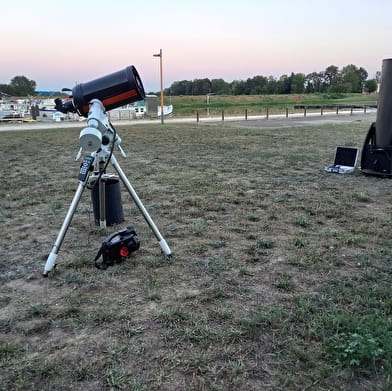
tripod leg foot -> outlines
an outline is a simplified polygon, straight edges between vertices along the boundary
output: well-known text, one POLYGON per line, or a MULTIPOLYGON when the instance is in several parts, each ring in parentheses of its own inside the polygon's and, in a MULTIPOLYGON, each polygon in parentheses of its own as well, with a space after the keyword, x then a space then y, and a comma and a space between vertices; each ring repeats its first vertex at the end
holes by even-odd
POLYGON ((159 243, 161 247, 161 248, 165 255, 171 255, 172 253, 167 243, 163 238, 159 243))
POLYGON ((49 272, 54 268, 56 264, 57 254, 52 252, 49 255, 47 260, 45 266, 43 274, 44 277, 47 277, 49 272))

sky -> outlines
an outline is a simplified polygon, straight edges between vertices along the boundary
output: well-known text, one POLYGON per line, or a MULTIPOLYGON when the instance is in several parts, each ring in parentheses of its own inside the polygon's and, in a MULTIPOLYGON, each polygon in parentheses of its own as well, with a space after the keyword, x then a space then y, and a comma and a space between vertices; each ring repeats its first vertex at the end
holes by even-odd
POLYGON ((352 64, 367 70, 371 79, 381 68, 383 58, 392 58, 392 0, 380 0, 364 2, 356 0, 274 0, 270 1, 258 0, 146 0, 142 1, 128 0, 96 1, 86 0, 69 0, 61 2, 52 0, 7 0, 2 3, 0 10, 0 84, 9 84, 14 76, 24 76, 36 82, 38 90, 58 90, 101 77, 132 65, 138 70, 146 92, 160 91, 160 58, 152 57, 162 49, 163 83, 166 89, 175 81, 205 78, 222 78, 226 81, 243 80, 259 75, 279 77, 283 74, 321 72, 332 64, 340 68, 352 64))

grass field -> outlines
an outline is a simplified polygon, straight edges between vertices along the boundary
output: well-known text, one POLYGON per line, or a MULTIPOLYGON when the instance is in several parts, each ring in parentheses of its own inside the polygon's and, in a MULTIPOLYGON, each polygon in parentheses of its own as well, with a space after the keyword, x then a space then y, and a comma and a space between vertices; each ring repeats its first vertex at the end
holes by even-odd
POLYGON ((332 93, 328 94, 316 94, 262 95, 211 95, 208 99, 208 104, 206 95, 186 96, 165 96, 165 104, 173 104, 175 117, 194 116, 197 110, 201 116, 220 116, 223 109, 226 115, 243 115, 246 109, 249 115, 265 115, 268 108, 269 114, 284 114, 286 109, 291 113, 298 113, 304 110, 294 108, 295 105, 375 105, 377 102, 378 94, 373 94, 369 95, 365 94, 353 94, 332 93))
POLYGON ((3 164, 0 192, 1 211, 0 262, 0 390, 134 390, 390 390, 392 386, 392 343, 391 236, 392 216, 390 180, 364 176, 358 171, 350 175, 336 175, 323 172, 323 166, 332 160, 336 145, 361 146, 370 123, 360 122, 274 129, 235 127, 226 122, 210 124, 118 126, 128 158, 116 157, 174 253, 172 258, 165 257, 148 227, 125 190, 122 195, 126 225, 133 225, 142 241, 141 248, 125 262, 102 271, 95 268, 92 261, 104 238, 118 226, 103 232, 95 226, 89 193, 85 192, 58 256, 58 266, 46 279, 40 275, 76 189, 79 163, 75 161, 80 129, 2 132, 0 154, 3 164))

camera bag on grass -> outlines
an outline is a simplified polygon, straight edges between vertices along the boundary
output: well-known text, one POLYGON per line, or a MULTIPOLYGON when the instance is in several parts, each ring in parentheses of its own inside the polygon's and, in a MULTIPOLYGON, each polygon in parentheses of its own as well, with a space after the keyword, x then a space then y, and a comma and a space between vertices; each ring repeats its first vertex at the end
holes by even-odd
POLYGON ((95 266, 100 269, 104 269, 115 264, 120 263, 130 256, 132 252, 136 251, 140 246, 140 241, 133 227, 126 227, 128 228, 116 232, 112 234, 103 242, 101 247, 98 252, 94 260, 95 266), (98 259, 102 256, 102 261, 98 263, 98 259))

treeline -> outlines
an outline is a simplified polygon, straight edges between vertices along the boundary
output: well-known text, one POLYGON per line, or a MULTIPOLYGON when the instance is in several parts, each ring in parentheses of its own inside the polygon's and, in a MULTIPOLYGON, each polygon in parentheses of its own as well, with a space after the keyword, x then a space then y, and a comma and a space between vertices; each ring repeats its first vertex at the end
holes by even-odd
POLYGON ((5 95, 14 96, 22 96, 35 95, 36 82, 34 80, 30 80, 24 76, 16 76, 11 80, 10 84, 0 84, 0 93, 5 95))
POLYGON ((352 93, 359 93, 366 92, 371 93, 376 91, 380 76, 380 72, 377 72, 375 79, 368 79, 368 72, 363 68, 351 64, 340 69, 336 66, 332 65, 320 72, 314 72, 306 75, 302 73, 292 73, 289 75, 284 74, 278 78, 271 76, 267 77, 258 75, 246 80, 235 80, 231 82, 227 82, 222 79, 196 79, 192 81, 185 80, 173 82, 171 86, 165 90, 165 94, 170 95, 196 95, 213 94, 236 95, 280 94, 324 93, 329 92, 352 93))

